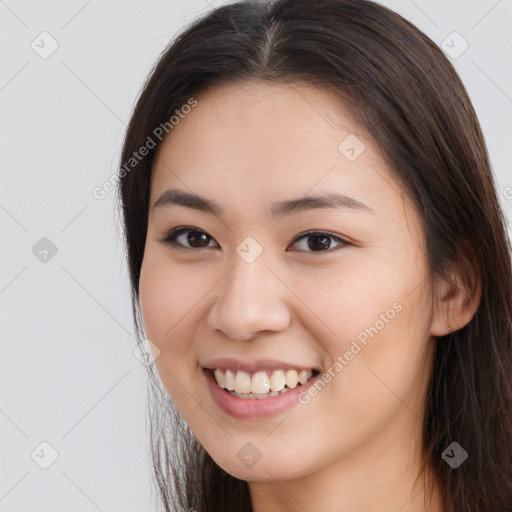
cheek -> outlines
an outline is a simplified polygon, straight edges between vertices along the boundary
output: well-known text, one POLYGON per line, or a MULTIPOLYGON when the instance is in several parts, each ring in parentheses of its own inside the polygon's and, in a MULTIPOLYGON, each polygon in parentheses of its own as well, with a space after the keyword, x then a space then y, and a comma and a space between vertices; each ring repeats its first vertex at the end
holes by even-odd
POLYGON ((371 415, 386 415, 386 410, 396 399, 390 389, 402 396, 407 390, 415 387, 415 378, 428 370, 429 329, 431 320, 429 297, 424 282, 426 269, 413 264, 410 260, 398 262, 393 258, 386 259, 382 254, 380 258, 354 260, 335 271, 331 268, 316 274, 303 272, 300 279, 292 279, 292 287, 303 301, 316 315, 307 315, 310 319, 306 327, 322 344, 328 353, 330 360, 327 365, 335 376, 328 385, 334 392, 330 399, 339 406, 340 410, 351 410, 350 418, 361 418, 371 415))
POLYGON ((194 305, 198 300, 199 293, 198 284, 194 278, 194 273, 183 268, 171 265, 160 255, 150 254, 144 257, 139 284, 140 306, 146 332, 149 337, 153 336, 155 340, 161 342, 173 337, 173 333, 187 323, 183 321, 192 310, 194 305))
POLYGON ((200 311, 200 299, 204 292, 194 272, 172 266, 160 256, 147 255, 144 260, 141 270, 139 288, 141 312, 146 335, 158 348, 160 352, 155 362, 163 382, 173 398, 179 390, 179 386, 174 378, 184 385, 190 377, 195 358, 195 345, 189 341, 194 337, 193 325, 197 325, 197 316, 200 311))
POLYGON ((399 325, 402 330, 408 324, 411 330, 417 329, 417 323, 426 320, 428 310, 427 295, 420 291, 425 288, 421 285, 427 270, 412 263, 410 253, 401 258, 382 249, 346 252, 337 264, 318 268, 301 267, 300 271, 292 269, 286 277, 288 283, 302 302, 310 309, 308 329, 315 333, 333 357, 348 349, 352 341, 358 337, 364 343, 364 339, 370 339, 369 331, 374 334, 394 331, 399 325))
POLYGON ((194 273, 170 265, 159 255, 146 254, 144 259, 139 283, 140 305, 146 335, 158 348, 160 352, 154 363, 167 391, 182 414, 189 416, 190 402, 189 393, 195 394, 196 381, 194 372, 195 348, 190 341, 194 334, 193 329, 200 292, 194 273))

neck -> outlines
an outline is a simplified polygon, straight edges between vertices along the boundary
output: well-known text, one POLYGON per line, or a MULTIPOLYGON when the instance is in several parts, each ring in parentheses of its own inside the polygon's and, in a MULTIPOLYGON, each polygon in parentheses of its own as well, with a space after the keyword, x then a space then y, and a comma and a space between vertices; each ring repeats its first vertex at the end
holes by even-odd
POLYGON ((413 430, 415 435, 411 436, 411 425, 405 425, 397 431, 395 426, 393 437, 375 439, 363 448, 359 448, 329 466, 295 480, 278 481, 274 479, 257 482, 249 482, 253 512, 300 512, 318 510, 325 512, 436 512, 443 512, 438 485, 431 486, 432 476, 428 473, 421 473, 420 449, 421 425, 418 421, 413 430), (433 494, 428 493, 432 487, 433 494))

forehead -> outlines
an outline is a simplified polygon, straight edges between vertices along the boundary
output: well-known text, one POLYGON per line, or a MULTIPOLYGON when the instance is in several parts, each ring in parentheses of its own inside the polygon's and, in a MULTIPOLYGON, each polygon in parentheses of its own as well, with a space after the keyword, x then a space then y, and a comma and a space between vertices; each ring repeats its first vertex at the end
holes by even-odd
POLYGON ((401 194, 400 187, 392 179, 379 149, 363 128, 356 122, 349 109, 334 92, 305 84, 289 85, 263 82, 214 87, 195 97, 198 104, 175 125, 160 145, 153 167, 151 194, 151 202, 155 201, 157 195, 170 186, 181 186, 202 195, 248 204, 255 201, 262 202, 303 195, 312 190, 322 192, 334 190, 360 197, 378 194, 384 199, 383 186, 391 187, 387 194, 401 194))

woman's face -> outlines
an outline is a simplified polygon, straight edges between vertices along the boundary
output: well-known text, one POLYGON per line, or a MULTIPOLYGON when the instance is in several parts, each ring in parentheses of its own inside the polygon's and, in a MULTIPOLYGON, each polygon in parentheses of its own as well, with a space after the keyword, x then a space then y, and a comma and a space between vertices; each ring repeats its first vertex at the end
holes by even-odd
POLYGON ((430 374, 434 343, 432 336, 434 317, 421 218, 391 174, 379 149, 334 95, 311 86, 256 83, 214 88, 196 97, 198 104, 182 117, 159 148, 152 174, 148 230, 140 281, 140 303, 147 336, 160 350, 155 362, 165 387, 197 438, 218 464, 233 476, 252 481, 298 479, 336 465, 350 464, 352 472, 394 451, 419 444, 425 390, 430 374), (169 243, 164 241, 172 229, 188 226, 169 243), (216 367, 221 384, 243 396, 237 397, 219 385, 211 374, 216 367))

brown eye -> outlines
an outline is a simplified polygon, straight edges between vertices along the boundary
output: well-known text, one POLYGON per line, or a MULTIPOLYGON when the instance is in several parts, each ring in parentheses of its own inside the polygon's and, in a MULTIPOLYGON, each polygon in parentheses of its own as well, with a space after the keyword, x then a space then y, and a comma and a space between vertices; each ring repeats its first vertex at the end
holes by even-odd
POLYGON ((188 243, 193 247, 204 247, 208 245, 209 236, 204 233, 196 231, 189 231, 187 236, 186 238, 188 243))
POLYGON ((203 231, 193 227, 188 226, 186 227, 181 227, 171 230, 165 238, 160 242, 167 244, 173 245, 178 248, 189 249, 205 248, 210 247, 209 243, 214 240, 208 234, 203 231))
POLYGON ((320 232, 308 232, 296 238, 295 243, 301 242, 301 246, 300 251, 311 252, 327 252, 334 248, 348 246, 350 243, 330 233, 320 232))

